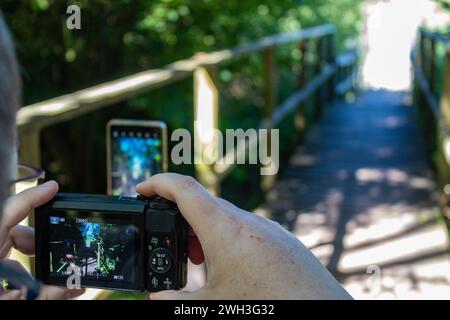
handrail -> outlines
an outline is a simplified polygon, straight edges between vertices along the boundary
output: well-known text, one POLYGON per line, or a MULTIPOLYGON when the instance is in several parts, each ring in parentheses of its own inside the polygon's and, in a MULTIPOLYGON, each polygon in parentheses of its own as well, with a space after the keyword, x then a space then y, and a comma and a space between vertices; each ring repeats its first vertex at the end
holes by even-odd
POLYGON ((358 49, 354 48, 349 50, 348 51, 343 53, 337 57, 336 58, 336 63, 338 67, 347 67, 352 66, 357 58, 358 54, 357 50, 358 49))
POLYGON ((137 94, 187 78, 199 67, 219 64, 249 54, 267 49, 281 44, 326 36, 335 33, 335 27, 328 24, 292 32, 269 36, 252 43, 239 46, 235 48, 209 53, 201 53, 189 59, 179 61, 168 65, 160 69, 153 69, 95 86, 21 108, 17 115, 17 124, 20 130, 30 127, 40 128, 73 118, 100 108, 129 98, 137 94))
POLYGON ((444 42, 442 43, 450 44, 450 35, 441 33, 439 32, 435 32, 423 29, 422 27, 420 30, 420 32, 421 34, 426 37, 434 40, 444 42))
POLYGON ((73 118, 87 112, 91 112, 100 107, 106 106, 129 98, 146 90, 148 90, 172 83, 189 77, 199 64, 193 60, 185 60, 170 65, 162 69, 155 69, 135 74, 127 77, 112 81, 48 100, 24 107, 19 110, 17 116, 17 123, 19 130, 24 128, 33 127, 40 128, 73 118))
POLYGON ((431 93, 430 86, 424 71, 421 67, 418 62, 418 57, 417 53, 414 48, 411 53, 411 57, 414 74, 416 80, 423 95, 426 100, 429 107, 435 119, 438 120, 440 116, 439 103, 438 99, 431 93))

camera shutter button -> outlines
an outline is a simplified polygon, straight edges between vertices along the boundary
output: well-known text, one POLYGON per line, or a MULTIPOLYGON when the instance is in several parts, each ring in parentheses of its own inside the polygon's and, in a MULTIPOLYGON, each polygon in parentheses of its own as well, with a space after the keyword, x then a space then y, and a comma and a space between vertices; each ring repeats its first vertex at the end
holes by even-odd
POLYGON ((164 198, 158 196, 153 198, 149 202, 149 207, 153 209, 157 209, 162 210, 172 209, 176 208, 176 204, 164 198))
POLYGON ((172 261, 170 254, 167 250, 160 248, 155 250, 154 250, 150 257, 149 261, 151 269, 155 272, 158 273, 164 273, 168 272, 171 266, 172 261))

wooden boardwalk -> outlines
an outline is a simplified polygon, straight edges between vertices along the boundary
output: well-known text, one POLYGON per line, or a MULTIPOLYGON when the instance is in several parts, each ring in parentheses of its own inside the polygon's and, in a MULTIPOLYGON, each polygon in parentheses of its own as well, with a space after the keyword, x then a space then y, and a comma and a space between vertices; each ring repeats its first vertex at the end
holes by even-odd
POLYGON ((367 91, 360 94, 354 103, 339 102, 327 110, 318 124, 309 131, 304 144, 298 147, 289 164, 283 171, 264 205, 256 211, 277 221, 296 234, 343 284, 355 298, 450 298, 450 263, 447 231, 435 218, 438 212, 433 175, 427 149, 420 126, 415 120, 408 96, 404 93, 381 91, 367 91))

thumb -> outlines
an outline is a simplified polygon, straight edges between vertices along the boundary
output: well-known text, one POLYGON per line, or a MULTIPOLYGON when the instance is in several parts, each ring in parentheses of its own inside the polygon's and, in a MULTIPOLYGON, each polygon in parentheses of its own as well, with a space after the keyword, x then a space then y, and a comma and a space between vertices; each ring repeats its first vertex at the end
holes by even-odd
POLYGON ((222 213, 218 208, 218 204, 215 197, 208 193, 206 189, 192 177, 173 173, 155 174, 145 181, 136 186, 136 191, 146 196, 153 196, 158 195, 167 199, 175 202, 183 215, 203 245, 207 246, 212 234, 214 234, 218 224, 223 220, 222 213))
POLYGON ((200 289, 199 291, 191 292, 180 290, 181 291, 171 290, 165 290, 167 291, 163 291, 152 293, 149 295, 149 299, 152 300, 198 300, 202 299, 201 296, 200 289))
POLYGON ((26 218, 31 210, 47 202, 52 199, 58 190, 58 184, 54 181, 48 181, 48 182, 31 188, 14 195, 7 199, 3 212, 1 227, 2 227, 2 232, 6 232, 26 218))

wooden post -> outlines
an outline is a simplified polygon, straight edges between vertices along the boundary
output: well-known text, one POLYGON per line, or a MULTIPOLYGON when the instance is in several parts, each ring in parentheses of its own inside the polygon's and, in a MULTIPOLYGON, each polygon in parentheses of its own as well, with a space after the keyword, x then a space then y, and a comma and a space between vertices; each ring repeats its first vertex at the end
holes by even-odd
MULTIPOLYGON (((19 155, 18 159, 20 163, 24 163, 38 167, 41 167, 40 138, 40 128, 30 128, 25 131, 19 131, 19 149, 18 151, 19 155)), ((34 275, 35 263, 34 257, 29 257, 21 254, 14 250, 11 257, 21 262, 22 265, 30 272, 34 275)), ((34 227, 34 210, 32 210, 29 215, 21 224, 24 225, 34 227)))
MULTIPOLYGON (((299 63, 300 69, 298 76, 298 85, 299 91, 305 87, 307 80, 307 64, 306 57, 308 49, 308 44, 307 40, 302 40, 299 44, 300 55, 301 54, 299 63)), ((307 124, 307 114, 306 109, 307 105, 306 103, 302 103, 298 105, 298 110, 295 116, 295 125, 297 129, 300 133, 300 139, 303 139, 307 124)))
MULTIPOLYGON (((335 55, 334 34, 330 34, 327 38, 327 61, 329 65, 334 65, 336 61, 334 60, 336 59, 335 55)), ((336 79, 336 75, 334 74, 335 75, 331 76, 328 82, 328 87, 327 89, 328 93, 327 97, 328 103, 331 103, 334 98, 335 90, 336 79)))
MULTIPOLYGON (((442 81, 442 88, 439 105, 441 117, 438 126, 438 139, 436 163, 438 186, 441 188, 449 183, 450 174, 449 170, 450 162, 450 155, 446 147, 450 140, 449 130, 450 128, 450 45, 447 45, 446 52, 444 59, 444 69, 442 81)), ((447 202, 443 204, 448 208, 448 200, 450 199, 450 195, 447 193, 445 194, 447 202)))
POLYGON ((41 166, 40 140, 40 130, 37 128, 32 128, 25 131, 19 131, 19 162, 39 167, 41 166))
MULTIPOLYGON (((422 42, 423 49, 422 66, 421 66, 426 82, 427 82, 429 91, 425 94, 433 96, 434 85, 434 81, 435 55, 435 44, 434 39, 422 32, 423 37, 422 42)), ((429 149, 431 153, 436 149, 438 141, 437 132, 438 134, 439 127, 432 111, 432 106, 428 104, 428 100, 424 97, 423 101, 424 103, 425 119, 428 132, 429 149)))
MULTIPOLYGON (((425 36, 422 30, 419 30, 418 37, 418 41, 417 48, 418 52, 416 54, 418 67, 425 73, 425 68, 426 70, 425 63, 425 36)), ((425 100, 424 95, 417 80, 415 80, 417 86, 419 86, 417 90, 416 91, 417 99, 418 103, 417 104, 419 112, 423 113, 426 117, 427 115, 426 104, 425 100)), ((426 121, 424 125, 428 126, 428 121, 426 121)))
MULTIPOLYGON (((317 39, 316 46, 316 59, 317 57, 315 68, 315 75, 319 75, 320 74, 322 70, 323 54, 323 39, 322 37, 317 39)), ((315 118, 318 119, 322 113, 323 109, 323 86, 321 86, 317 89, 316 96, 316 101, 315 118)))
POLYGON ((442 86, 442 91, 440 99, 440 109, 441 119, 450 129, 450 45, 448 45, 446 49, 446 53, 444 63, 443 81, 442 86))
POLYGON ((204 163, 203 156, 213 157, 214 139, 214 134, 212 130, 218 128, 219 96, 217 86, 217 68, 215 64, 210 66, 198 67, 194 72, 194 117, 195 121, 194 126, 194 161, 197 178, 213 195, 220 195, 220 184, 213 169, 212 164, 204 163))
POLYGON ((265 118, 271 116, 274 110, 277 103, 277 95, 278 77, 278 73, 276 61, 276 48, 272 46, 262 51, 263 58, 264 86, 263 88, 264 92, 264 100, 263 117, 265 118))
POLYGON ((420 67, 425 71, 426 67, 425 66, 426 53, 425 46, 425 36, 422 30, 419 33, 419 52, 418 56, 419 62, 420 67))
MULTIPOLYGON (((263 92, 264 99, 263 118, 270 118, 272 114, 275 109, 277 103, 278 73, 276 59, 276 47, 270 46, 262 51, 263 68, 264 88, 263 86, 264 94, 263 92)), ((261 176, 260 186, 263 191, 269 190, 273 185, 275 181, 276 175, 268 176, 261 176)), ((269 133, 268 138, 268 150, 271 150, 270 146, 271 142, 269 133)), ((249 152, 253 152, 250 149, 249 152)))
POLYGON ((430 38, 430 44, 429 59, 430 57, 428 75, 429 87, 431 94, 434 95, 435 87, 435 80, 436 60, 436 41, 432 38, 430 38))

